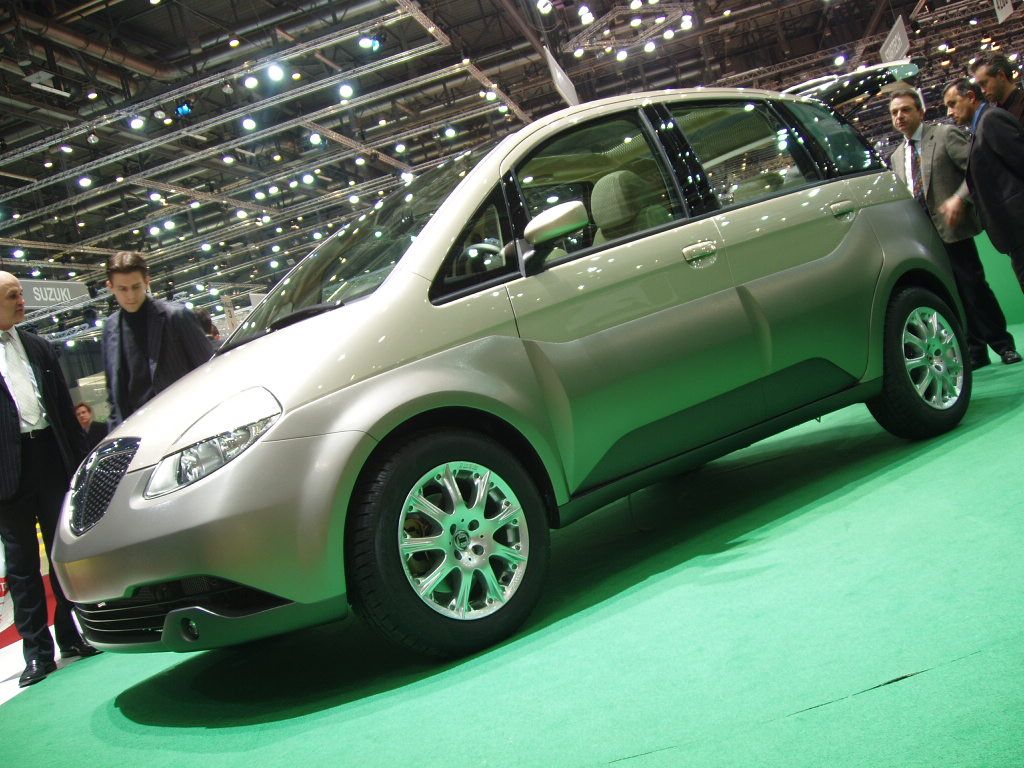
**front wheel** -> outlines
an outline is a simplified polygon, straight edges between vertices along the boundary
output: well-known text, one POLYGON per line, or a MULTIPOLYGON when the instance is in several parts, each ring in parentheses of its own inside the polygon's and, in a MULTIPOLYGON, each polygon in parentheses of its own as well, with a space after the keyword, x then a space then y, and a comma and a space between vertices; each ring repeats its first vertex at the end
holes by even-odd
POLYGON ((422 434, 371 466, 354 499, 348 523, 346 560, 349 596, 356 611, 391 640, 424 654, 445 657, 469 653, 504 639, 521 625, 539 598, 548 559, 549 535, 544 501, 529 475, 510 453, 490 439, 472 432, 447 431, 422 434))
POLYGON ((908 439, 924 439, 949 431, 960 422, 969 405, 972 383, 970 367, 965 360, 966 343, 961 325, 955 313, 943 300, 927 289, 912 286, 891 297, 885 316, 882 393, 868 402, 869 410, 881 426, 894 435, 908 439))

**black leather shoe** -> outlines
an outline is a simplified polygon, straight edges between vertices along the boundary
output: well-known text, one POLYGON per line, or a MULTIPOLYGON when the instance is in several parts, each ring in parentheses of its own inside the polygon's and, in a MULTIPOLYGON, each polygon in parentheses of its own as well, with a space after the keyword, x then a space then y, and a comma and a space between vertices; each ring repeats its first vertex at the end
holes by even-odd
POLYGON ((1024 359, 1018 351, 1014 349, 1009 349, 1001 352, 1000 355, 1002 363, 1007 365, 1019 363, 1024 359))
POLYGON ((31 660, 26 666, 19 679, 19 687, 23 688, 37 683, 46 678, 48 674, 54 672, 57 668, 55 661, 47 661, 31 660))
POLYGON ((971 368, 975 371, 981 368, 990 364, 990 360, 987 356, 985 357, 976 359, 972 359, 971 368))
POLYGON ((100 650, 92 646, 83 639, 65 648, 61 649, 61 658, 64 659, 76 657, 86 658, 101 654, 100 650))

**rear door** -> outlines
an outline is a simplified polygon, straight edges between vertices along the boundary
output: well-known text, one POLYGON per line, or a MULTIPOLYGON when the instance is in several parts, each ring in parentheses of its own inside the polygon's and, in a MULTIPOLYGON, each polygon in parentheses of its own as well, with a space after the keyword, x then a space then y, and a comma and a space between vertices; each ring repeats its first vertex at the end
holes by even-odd
POLYGON ((858 137, 819 104, 795 104, 803 118, 831 143, 824 144, 790 114, 766 100, 670 104, 673 118, 700 159, 722 207, 712 218, 723 235, 733 280, 758 339, 758 357, 765 383, 766 408, 769 416, 785 412, 848 387, 863 373, 867 362, 867 325, 875 281, 881 268, 881 255, 872 229, 857 220, 860 204, 845 180, 852 170, 873 173, 874 156, 858 137))
POLYGON ((543 272, 507 284, 518 328, 549 399, 573 491, 596 486, 761 420, 764 413, 755 341, 747 314, 734 289, 718 226, 710 217, 689 221, 678 185, 667 168, 654 127, 636 109, 574 125, 509 166, 509 187, 525 208, 524 221, 548 207, 576 198, 584 203, 590 215, 590 225, 562 239, 543 272))

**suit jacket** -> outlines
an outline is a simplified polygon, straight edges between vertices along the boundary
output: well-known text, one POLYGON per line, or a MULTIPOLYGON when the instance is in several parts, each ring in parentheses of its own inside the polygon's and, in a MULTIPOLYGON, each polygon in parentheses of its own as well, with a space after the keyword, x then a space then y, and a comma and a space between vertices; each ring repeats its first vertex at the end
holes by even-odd
POLYGON ((983 224, 995 247, 1000 251, 1007 254, 1024 248, 1024 128, 1011 114, 1000 108, 987 106, 981 116, 971 145, 967 168, 967 181, 983 224))
MULTIPOLYGON (((84 436, 75 416, 73 403, 55 353, 49 342, 28 331, 19 328, 17 333, 25 350, 38 385, 48 421, 60 451, 66 475, 69 479, 84 456, 84 436)), ((0 439, 2 443, 0 450, 0 500, 7 500, 17 492, 21 472, 20 421, 16 404, 4 379, 0 376, 0 439)))
MULTIPOLYGON (((195 368, 211 358, 213 350, 195 315, 183 305, 150 297, 146 300, 152 303, 148 325, 148 360, 154 396, 195 368)), ((121 370, 121 309, 113 312, 104 325, 102 349, 110 409, 108 424, 112 432, 122 421, 122 377, 126 372, 121 370)))
MULTIPOLYGON (((982 229, 971 199, 966 197, 968 190, 964 180, 970 148, 970 137, 966 132, 948 124, 924 125, 922 127, 921 150, 921 173, 926 205, 930 216, 942 239, 949 243, 961 241, 978 234, 982 229), (939 210, 943 202, 958 192, 967 204, 967 213, 955 228, 950 228, 939 210)), ((903 141, 892 154, 890 161, 894 173, 906 184, 905 163, 907 144, 903 141)))
POLYGON ((87 451, 91 451, 94 448, 105 438, 108 433, 108 425, 104 422, 92 421, 87 431, 84 431, 85 439, 85 446, 87 451))
POLYGON ((997 106, 1009 112, 1020 122, 1024 123, 1024 91, 1019 87, 1015 87, 1008 98, 997 106))

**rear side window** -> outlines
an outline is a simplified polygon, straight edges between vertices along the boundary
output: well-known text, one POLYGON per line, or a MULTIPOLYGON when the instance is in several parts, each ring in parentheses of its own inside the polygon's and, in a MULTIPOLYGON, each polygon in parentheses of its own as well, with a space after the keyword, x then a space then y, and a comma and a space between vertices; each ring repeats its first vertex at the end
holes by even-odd
POLYGON ((812 163, 800 145, 800 138, 779 120, 764 103, 735 101, 715 104, 697 105, 680 104, 670 107, 673 118, 703 165, 710 185, 721 206, 745 203, 783 193, 819 180, 812 163))
POLYGON ((785 105, 795 116, 800 123, 816 140, 824 152, 831 167, 832 175, 849 175, 871 170, 884 170, 885 166, 877 155, 856 131, 825 106, 817 103, 786 101, 785 105))
POLYGON ((571 201, 581 201, 589 214, 589 224, 556 242, 556 253, 548 261, 556 261, 564 255, 639 233, 682 218, 682 206, 675 187, 643 128, 638 113, 628 113, 575 126, 540 147, 516 168, 515 175, 525 201, 530 219, 552 206, 571 201))

